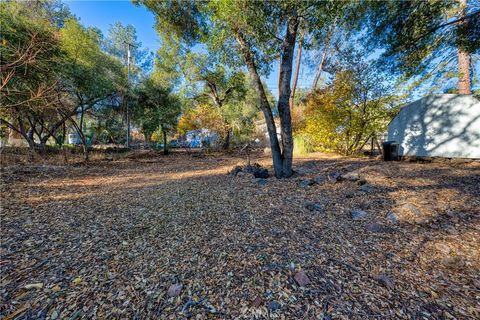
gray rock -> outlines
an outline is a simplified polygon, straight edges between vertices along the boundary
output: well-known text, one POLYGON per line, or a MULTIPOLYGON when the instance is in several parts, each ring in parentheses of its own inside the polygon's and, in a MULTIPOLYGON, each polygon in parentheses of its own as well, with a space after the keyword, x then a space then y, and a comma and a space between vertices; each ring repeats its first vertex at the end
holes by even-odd
POLYGON ((393 229, 387 226, 377 223, 371 223, 373 224, 368 224, 366 227, 367 230, 373 233, 389 233, 393 232, 393 229))
POLYGON ((168 296, 171 297, 175 297, 179 295, 183 287, 183 285, 181 284, 174 284, 170 286, 167 292, 168 296))
POLYGON ((329 173, 327 177, 330 182, 336 182, 340 179, 341 175, 341 173, 336 171, 334 172, 329 173))
POLYGON ((355 196, 355 192, 354 192, 348 191, 350 192, 346 192, 345 195, 346 198, 353 198, 355 196))
POLYGON ((380 274, 378 275, 373 275, 372 278, 376 281, 383 285, 389 289, 393 289, 394 287, 394 282, 391 278, 384 274, 380 274))
POLYGON ((259 185, 263 186, 267 184, 267 180, 263 178, 260 178, 256 179, 256 181, 259 185))
POLYGON ((391 211, 387 213, 386 218, 388 220, 392 223, 394 224, 397 223, 398 219, 397 215, 393 212, 391 211))
POLYGON ((321 184, 325 182, 326 181, 326 177, 322 175, 317 175, 319 176, 315 176, 313 179, 313 181, 317 184, 321 184))
POLYGON ((350 172, 351 173, 342 174, 340 177, 341 180, 353 181, 357 181, 360 180, 360 177, 358 173, 350 172))
POLYGON ((269 173, 267 169, 265 168, 257 168, 253 173, 255 178, 262 178, 264 179, 269 177, 269 173))
POLYGON ((320 211, 324 208, 323 207, 320 203, 311 202, 307 202, 305 206, 308 210, 313 211, 320 211))
POLYGON ((306 188, 316 183, 314 181, 310 179, 305 179, 307 180, 301 180, 299 184, 300 187, 302 188, 306 188))
POLYGON ((242 168, 241 166, 237 166, 233 168, 229 173, 231 175, 235 176, 240 172, 242 172, 242 168))
POLYGON ((359 189, 361 192, 370 193, 373 191, 373 187, 372 186, 368 184, 363 184, 365 185, 361 185, 359 189))
POLYGON ((351 215, 352 219, 360 219, 365 218, 368 214, 368 213, 362 210, 361 210, 356 209, 351 211, 351 215))
POLYGON ((279 310, 280 308, 281 310, 281 305, 277 302, 273 300, 274 301, 270 301, 268 305, 268 309, 272 312, 275 312, 279 310))
POLYGON ((294 278, 295 280, 299 286, 304 287, 310 284, 310 280, 307 275, 303 270, 301 270, 295 274, 294 278))

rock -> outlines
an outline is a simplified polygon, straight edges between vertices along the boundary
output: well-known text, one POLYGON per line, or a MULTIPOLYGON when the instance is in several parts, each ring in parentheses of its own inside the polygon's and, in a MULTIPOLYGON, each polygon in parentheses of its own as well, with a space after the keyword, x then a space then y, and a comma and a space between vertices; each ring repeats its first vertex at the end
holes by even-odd
POLYGON ((336 171, 334 172, 332 172, 328 174, 327 179, 331 182, 335 183, 336 182, 340 179, 341 175, 341 173, 336 171))
POLYGON ((342 174, 340 177, 341 180, 354 181, 359 181, 360 179, 360 177, 358 173, 350 172, 351 173, 342 174))
POLYGON ((299 184, 300 187, 302 188, 306 188, 316 183, 314 181, 310 179, 305 179, 307 180, 301 180, 299 184))
POLYGON ((372 276, 373 279, 383 285, 389 289, 393 289, 394 288, 394 284, 393 280, 386 275, 384 274, 378 274, 380 275, 376 275, 372 276))
POLYGON ((183 287, 183 285, 181 284, 174 284, 170 286, 167 292, 167 295, 170 297, 175 297, 179 295, 183 287))
POLYGON ((28 284, 23 287, 28 290, 37 289, 42 289, 43 287, 43 283, 31 283, 33 284, 28 284))
POLYGON ((236 176, 239 172, 243 172, 241 171, 243 170, 241 166, 237 166, 233 168, 229 173, 231 175, 236 176))
POLYGON ((394 224, 397 223, 398 219, 397 215, 393 212, 391 211, 387 213, 386 218, 388 220, 392 223, 394 224))
POLYGON ((451 255, 448 256, 441 259, 441 263, 445 266, 449 268, 456 269, 461 268, 465 266, 465 262, 464 261, 461 257, 457 256, 449 256, 451 255))
POLYGON ((366 226, 367 230, 373 233, 389 233, 393 232, 393 229, 391 228, 378 223, 371 223, 373 224, 369 224, 366 226))
POLYGON ((357 183, 357 184, 361 186, 362 185, 364 185, 368 183, 367 180, 362 178, 363 179, 358 180, 357 183))
POLYGON ((367 216, 368 214, 367 212, 360 210, 356 209, 351 211, 351 215, 352 219, 361 219, 367 216))
POLYGON ((386 218, 393 223, 401 221, 410 222, 415 222, 419 223, 424 222, 429 219, 427 218, 435 213, 432 208, 426 207, 419 207, 407 202, 393 208, 389 211, 386 218))
POLYGON ((268 305, 268 309, 272 312, 275 312, 281 308, 281 305, 277 302, 273 300, 274 301, 270 301, 268 305))
POLYGON ((317 175, 319 176, 315 176, 313 179, 313 181, 317 184, 321 184, 325 182, 326 180, 325 176, 321 175, 317 175))
POLYGON ((295 274, 294 278, 298 285, 302 287, 304 287, 310 284, 310 280, 306 274, 303 270, 301 270, 295 274))
POLYGON ((363 184, 365 185, 361 185, 359 189, 362 192, 369 193, 373 191, 373 187, 372 186, 368 184, 363 184))
POLYGON ((252 306, 255 308, 256 308, 260 307, 263 303, 263 300, 261 296, 257 296, 252 302, 252 306))
POLYGON ((263 178, 260 178, 256 179, 256 181, 259 185, 263 186, 267 184, 267 180, 263 178))
POLYGON ((58 313, 55 309, 50 316, 50 319, 53 320, 57 319, 58 317, 58 313))
POLYGON ((323 207, 320 203, 311 202, 307 202, 305 206, 308 210, 313 211, 320 211, 324 208, 323 207))
POLYGON ((355 196, 355 192, 354 192, 348 191, 350 192, 346 192, 345 195, 346 198, 353 198, 355 196))
POLYGON ((257 168, 253 173, 255 178, 262 178, 264 179, 269 177, 269 174, 267 169, 265 168, 257 168))

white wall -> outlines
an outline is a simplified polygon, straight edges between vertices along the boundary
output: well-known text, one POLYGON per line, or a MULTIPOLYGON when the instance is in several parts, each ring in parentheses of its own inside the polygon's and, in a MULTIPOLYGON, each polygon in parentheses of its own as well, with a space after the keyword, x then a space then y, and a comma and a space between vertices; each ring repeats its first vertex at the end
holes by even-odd
POLYGON ((400 155, 413 156, 429 156, 455 158, 480 158, 480 101, 470 95, 440 94, 438 95, 429 95, 402 108, 399 114, 393 119, 388 128, 388 140, 400 142, 400 155))

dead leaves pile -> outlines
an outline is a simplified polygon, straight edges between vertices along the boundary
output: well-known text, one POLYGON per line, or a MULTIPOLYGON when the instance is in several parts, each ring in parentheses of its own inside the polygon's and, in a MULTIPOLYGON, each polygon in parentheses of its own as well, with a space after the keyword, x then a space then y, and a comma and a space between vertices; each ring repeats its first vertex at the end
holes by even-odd
MULTIPOLYGON (((101 162, 88 166, 53 168, 4 168, 2 176, 0 316, 4 319, 157 318, 322 319, 402 318, 407 319, 480 318, 479 198, 480 166, 474 163, 456 167, 446 164, 386 163, 370 160, 339 158, 298 159, 296 177, 284 180, 269 179, 260 183, 250 175, 228 176, 227 171, 244 161, 237 156, 215 155, 196 157, 186 154, 174 154, 167 157, 101 162), (425 218, 393 223, 385 218, 390 210, 407 202, 428 213, 425 218), (331 181, 325 177, 334 172, 345 173, 354 172, 362 177, 362 186, 353 180, 331 181), (349 215, 353 209, 368 212, 365 218, 355 220, 349 215), (301 181, 306 179, 317 182, 300 187, 301 181), (309 209, 309 203, 317 204, 314 211, 309 209)), ((260 163, 269 166, 269 158, 256 158, 260 163)))

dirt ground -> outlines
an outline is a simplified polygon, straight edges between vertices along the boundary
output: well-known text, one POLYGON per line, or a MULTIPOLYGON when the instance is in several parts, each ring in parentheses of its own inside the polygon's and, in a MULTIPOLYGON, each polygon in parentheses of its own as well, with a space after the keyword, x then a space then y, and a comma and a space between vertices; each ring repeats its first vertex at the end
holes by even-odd
MULTIPOLYGON (((87 165, 15 165, 2 168, 1 213, 1 262, 0 317, 4 319, 183 319, 383 319, 480 319, 480 163, 436 163, 384 162, 376 160, 318 156, 295 160, 296 175, 289 179, 254 179, 250 174, 226 175, 234 166, 245 162, 239 155, 170 154, 100 161, 87 165), (335 172, 357 174, 357 178, 330 181, 335 172), (362 210, 363 218, 352 219, 352 210, 362 210)), ((271 169, 269 157, 258 154, 252 158, 271 169)))

